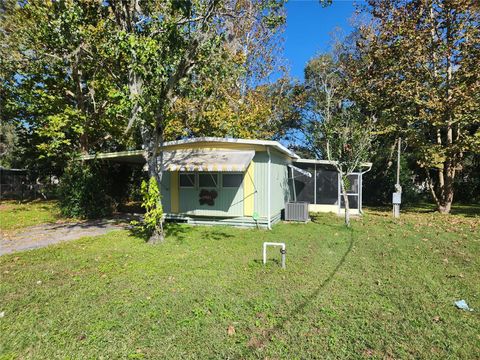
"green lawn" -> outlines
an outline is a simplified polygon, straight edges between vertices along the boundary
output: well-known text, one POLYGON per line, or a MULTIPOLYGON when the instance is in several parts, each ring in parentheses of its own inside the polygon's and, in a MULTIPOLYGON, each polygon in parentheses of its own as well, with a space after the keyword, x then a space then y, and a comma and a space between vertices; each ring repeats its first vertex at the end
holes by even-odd
POLYGON ((24 203, 20 203, 13 201, 2 201, 0 204, 0 230, 14 230, 34 225, 45 223, 54 222, 60 218, 60 213, 56 201, 36 201, 24 203))
POLYGON ((151 246, 121 230, 101 237, 88 238, 43 249, 0 257, 0 314, 0 352, 5 359, 28 358, 40 359, 135 358, 158 359, 250 358, 289 359, 324 358, 478 358, 480 338, 480 237, 478 216, 443 216, 433 213, 407 213, 397 222, 391 220, 390 213, 370 211, 361 219, 354 221, 352 232, 346 229, 335 215, 320 215, 310 224, 278 224, 271 232, 217 227, 168 226, 169 236, 163 245, 151 246), (278 262, 270 262, 265 268, 261 262, 261 245, 263 241, 285 241, 287 245, 287 270, 280 270, 278 249, 270 253, 278 262), (456 309, 452 302, 464 298, 475 311, 470 313, 456 309))

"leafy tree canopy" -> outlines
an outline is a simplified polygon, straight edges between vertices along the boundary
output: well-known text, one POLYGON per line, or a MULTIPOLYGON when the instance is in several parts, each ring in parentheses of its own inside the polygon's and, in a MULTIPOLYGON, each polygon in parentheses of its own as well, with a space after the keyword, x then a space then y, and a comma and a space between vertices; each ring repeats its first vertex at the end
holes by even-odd
POLYGON ((342 60, 348 73, 353 99, 364 111, 377 114, 384 133, 394 134, 407 140, 409 151, 414 152, 418 167, 423 168, 432 196, 441 212, 449 213, 453 201, 455 177, 462 168, 466 153, 480 152, 480 110, 478 106, 480 93, 480 10, 478 2, 467 0, 452 1, 446 0, 412 1, 394 0, 369 0, 364 10, 371 16, 370 22, 359 26, 349 42, 345 45, 342 60))

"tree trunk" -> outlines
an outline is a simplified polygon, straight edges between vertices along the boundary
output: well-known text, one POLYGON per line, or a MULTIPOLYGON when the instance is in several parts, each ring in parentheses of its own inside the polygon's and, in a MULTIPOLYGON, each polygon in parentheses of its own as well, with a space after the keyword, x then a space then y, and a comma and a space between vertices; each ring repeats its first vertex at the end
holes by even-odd
MULTIPOLYGON (((147 134, 151 133, 146 129, 142 129, 142 132, 144 147, 147 151, 147 161, 149 176, 155 178, 160 193, 161 195, 161 183, 163 172, 163 131, 161 127, 157 127, 153 132, 153 139, 147 134)), ((163 224, 163 218, 157 225, 152 235, 147 242, 150 244, 157 244, 163 242, 165 238, 163 224)), ((162 202, 159 196, 158 203, 162 202)))
MULTIPOLYGON (((147 164, 149 176, 155 178, 159 190, 161 195, 161 187, 163 160, 163 151, 161 147, 163 144, 163 129, 160 125, 164 122, 158 112, 156 122, 156 128, 152 130, 147 122, 141 123, 140 128, 143 145, 143 149, 146 151, 145 159, 147 164)), ((125 1, 117 2, 113 1, 111 4, 117 23, 120 29, 128 33, 134 33, 137 19, 141 17, 142 11, 138 1, 125 1)), ((127 127, 126 131, 127 133, 140 118, 143 110, 137 99, 143 95, 144 82, 141 75, 133 70, 130 70, 128 74, 128 86, 130 93, 130 98, 134 104, 130 118, 127 127)), ((157 244, 164 241, 163 218, 155 229, 148 241, 149 244, 157 244)), ((162 201, 159 197, 158 202, 162 201)))
POLYGON ((454 195, 454 190, 453 186, 455 175, 455 169, 450 160, 448 160, 444 166, 443 177, 444 181, 443 186, 439 188, 440 195, 436 197, 438 198, 437 207, 438 211, 443 214, 448 214, 450 213, 454 195))
POLYGON ((155 230, 146 243, 155 245, 156 244, 163 243, 165 239, 164 234, 163 226, 163 222, 162 220, 155 230))
MULTIPOLYGON (((446 19, 446 42, 447 46, 446 63, 446 77, 445 81, 446 91, 446 106, 444 111, 446 124, 446 146, 451 150, 453 143, 453 130, 452 126, 453 120, 452 105, 452 91, 451 87, 453 72, 452 50, 453 46, 452 31, 452 24, 455 20, 451 16, 455 16, 448 11, 448 15, 446 19)), ((443 189, 441 189, 441 201, 438 207, 439 213, 446 214, 450 213, 454 192, 453 185, 456 167, 456 156, 451 154, 450 154, 444 163, 443 170, 443 189)))
POLYGON ((72 77, 75 84, 75 88, 76 106, 79 111, 85 116, 86 121, 83 125, 83 131, 79 138, 80 148, 80 152, 83 154, 88 154, 89 146, 88 141, 88 137, 86 132, 89 125, 88 120, 89 116, 85 102, 83 91, 82 82, 82 78, 83 74, 81 68, 81 56, 80 52, 81 50, 79 47, 76 51, 72 65, 72 77))
MULTIPOLYGON (((437 210, 442 214, 446 214, 450 213, 453 197, 453 183, 455 175, 455 159, 450 157, 444 162, 443 167, 438 169, 437 176, 438 183, 434 186, 427 169, 430 190, 433 198, 437 206, 437 210)), ((451 147, 453 143, 452 114, 450 110, 450 106, 452 99, 451 83, 452 79, 452 69, 451 52, 449 51, 445 59, 446 69, 446 79, 445 83, 446 87, 445 100, 446 107, 444 113, 446 128, 436 128, 436 142, 439 147, 451 147), (442 129, 446 138, 446 142, 442 138, 442 129)), ((434 2, 430 3, 431 41, 431 51, 433 71, 435 81, 440 82, 444 80, 439 78, 439 74, 437 61, 439 57, 436 52, 438 39, 435 31, 437 24, 434 7, 434 2)), ((447 31, 446 37, 448 49, 452 49, 451 42, 451 22, 448 18, 446 23, 447 31)))
POLYGON ((426 171, 427 175, 428 185, 433 199, 436 204, 438 211, 443 214, 449 214, 451 210, 452 205, 454 196, 454 182, 456 171, 455 164, 451 160, 447 160, 443 165, 443 169, 438 169, 437 176, 437 182, 438 183, 434 184, 433 180, 430 176, 429 170, 426 171))
POLYGON ((349 201, 347 191, 345 185, 344 177, 342 173, 341 175, 341 185, 342 195, 344 200, 345 210, 345 225, 348 227, 350 227, 350 216, 349 201))
POLYGON ((446 205, 439 205, 438 207, 438 211, 442 214, 449 214, 451 210, 451 202, 448 202, 444 204, 446 205))

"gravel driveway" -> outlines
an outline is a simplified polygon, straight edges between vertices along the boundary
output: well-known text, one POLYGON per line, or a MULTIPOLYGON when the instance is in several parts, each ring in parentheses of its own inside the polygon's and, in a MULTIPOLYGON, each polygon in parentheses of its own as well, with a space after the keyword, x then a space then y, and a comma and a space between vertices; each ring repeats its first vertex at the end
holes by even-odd
POLYGON ((69 223, 59 223, 38 225, 25 228, 13 234, 0 234, 0 255, 43 247, 65 241, 75 240, 84 237, 88 237, 102 235, 110 231, 126 228, 128 223, 127 218, 116 218, 111 220, 97 220, 69 223))

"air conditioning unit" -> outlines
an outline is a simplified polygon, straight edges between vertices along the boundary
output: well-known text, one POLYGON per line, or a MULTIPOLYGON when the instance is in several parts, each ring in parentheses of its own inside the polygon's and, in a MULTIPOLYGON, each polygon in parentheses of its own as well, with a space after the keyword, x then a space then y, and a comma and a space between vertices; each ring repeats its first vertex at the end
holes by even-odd
POLYGON ((285 220, 290 221, 295 221, 306 222, 309 220, 308 209, 308 202, 287 202, 285 206, 285 220))

